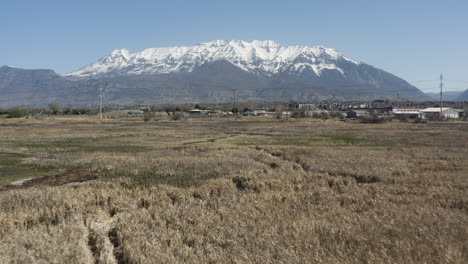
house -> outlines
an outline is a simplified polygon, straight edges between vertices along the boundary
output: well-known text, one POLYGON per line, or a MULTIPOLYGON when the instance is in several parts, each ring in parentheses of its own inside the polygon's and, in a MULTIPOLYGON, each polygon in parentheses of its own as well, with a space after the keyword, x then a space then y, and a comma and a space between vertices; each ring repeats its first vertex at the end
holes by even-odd
POLYGON ((202 114, 202 110, 198 109, 193 109, 189 111, 190 114, 195 115, 201 115, 202 114))
POLYGON ((396 118, 401 119, 418 119, 422 118, 422 114, 423 115, 421 111, 425 109, 424 108, 410 107, 394 107, 392 111, 393 114, 396 118))
MULTIPOLYGON (((429 108, 426 108, 421 111, 423 115, 423 119, 436 119, 440 117, 441 115, 441 108, 439 107, 433 107, 429 108)), ((460 118, 460 114, 458 110, 452 109, 454 108, 444 107, 446 108, 442 108, 442 117, 445 119, 456 119, 460 118)))

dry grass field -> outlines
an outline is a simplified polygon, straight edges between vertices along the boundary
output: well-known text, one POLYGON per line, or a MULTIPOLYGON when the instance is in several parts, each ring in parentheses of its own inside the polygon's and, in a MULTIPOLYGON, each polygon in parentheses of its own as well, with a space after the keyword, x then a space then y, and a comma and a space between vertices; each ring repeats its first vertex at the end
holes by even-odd
POLYGON ((139 119, 99 119, 58 117, 45 119, 0 120, 0 263, 468 263, 468 122, 366 124, 317 119, 279 120, 264 118, 226 118, 144 122, 139 119))

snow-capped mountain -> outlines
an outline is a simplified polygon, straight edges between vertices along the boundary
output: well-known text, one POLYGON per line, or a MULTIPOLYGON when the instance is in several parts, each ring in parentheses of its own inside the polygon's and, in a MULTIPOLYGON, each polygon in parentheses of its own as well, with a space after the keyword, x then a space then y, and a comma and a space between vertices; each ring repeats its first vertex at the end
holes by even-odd
POLYGON ((94 63, 77 71, 61 76, 50 70, 27 70, 4 67, 0 69, 0 106, 23 104, 42 105, 46 103, 91 105, 95 104, 99 89, 103 88, 105 92, 105 102, 109 104, 131 105, 136 104, 205 103, 228 102, 232 101, 232 90, 237 89, 237 101, 309 101, 332 100, 369 100, 379 98, 403 98, 417 100, 426 100, 428 96, 401 78, 367 64, 347 58, 335 50, 319 46, 314 47, 302 46, 282 46, 274 41, 230 41, 218 40, 193 46, 146 49, 136 54, 124 49, 116 50, 94 63))
POLYGON ((227 61, 245 71, 264 76, 286 72, 291 73, 300 73, 304 71, 310 71, 319 77, 324 70, 335 70, 344 75, 346 70, 339 66, 343 61, 357 65, 361 63, 345 57, 336 50, 319 46, 312 47, 304 46, 282 46, 273 40, 260 41, 256 40, 249 42, 237 40, 218 40, 191 46, 160 48, 149 48, 137 53, 133 53, 125 49, 118 49, 94 63, 75 72, 67 74, 67 76, 86 77, 100 75, 143 74, 159 74, 181 72, 191 72, 197 68, 215 61, 227 61))

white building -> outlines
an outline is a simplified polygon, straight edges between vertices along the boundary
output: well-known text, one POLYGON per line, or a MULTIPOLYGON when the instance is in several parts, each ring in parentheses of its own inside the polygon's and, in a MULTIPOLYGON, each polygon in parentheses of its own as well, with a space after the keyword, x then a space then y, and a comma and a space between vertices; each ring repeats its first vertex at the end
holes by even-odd
MULTIPOLYGON (((421 111, 423 114, 422 118, 426 119, 439 118, 441 115, 441 108, 439 107, 434 107, 430 108, 426 108, 421 111)), ((445 107, 447 108, 442 108, 442 117, 445 119, 458 119, 460 116, 459 111, 455 110, 456 109, 445 107)))
POLYGON ((398 118, 418 119, 421 118, 423 114, 422 111, 425 108, 409 107, 394 107, 392 110, 393 115, 398 118))
POLYGON ((195 115, 199 115, 203 114, 203 111, 199 109, 193 109, 189 111, 190 114, 195 115))

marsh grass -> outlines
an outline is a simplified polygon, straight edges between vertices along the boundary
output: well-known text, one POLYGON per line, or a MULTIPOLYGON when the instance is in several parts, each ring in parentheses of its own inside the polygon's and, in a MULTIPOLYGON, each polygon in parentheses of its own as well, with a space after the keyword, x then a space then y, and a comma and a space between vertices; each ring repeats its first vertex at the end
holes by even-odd
POLYGON ((7 184, 14 181, 23 179, 32 178, 48 175, 50 173, 55 171, 57 169, 55 167, 47 165, 33 164, 26 164, 21 161, 31 156, 25 154, 15 153, 4 153, 0 152, 0 186, 7 184))
POLYGON ((62 169, 82 168, 100 175, 100 180, 78 185, 49 187, 41 186, 0 191, 0 261, 7 263, 170 263, 468 263, 468 178, 468 123, 430 123, 424 124, 402 123, 366 124, 309 119, 278 121, 270 119, 201 119, 174 121, 95 120, 51 118, 39 121, 8 121, 0 126, 0 149, 26 153, 2 160, 11 167, 34 166, 62 169), (126 146, 136 146, 136 151, 126 151, 126 146))
POLYGON ((55 149, 66 152, 76 152, 80 151, 91 152, 115 152, 132 153, 143 152, 151 150, 151 148, 146 146, 132 145, 126 144, 126 142, 119 142, 117 137, 78 137, 76 138, 66 138, 57 140, 41 141, 36 142, 32 141, 26 142, 18 142, 16 145, 19 147, 30 149, 42 149, 46 150, 55 149))

